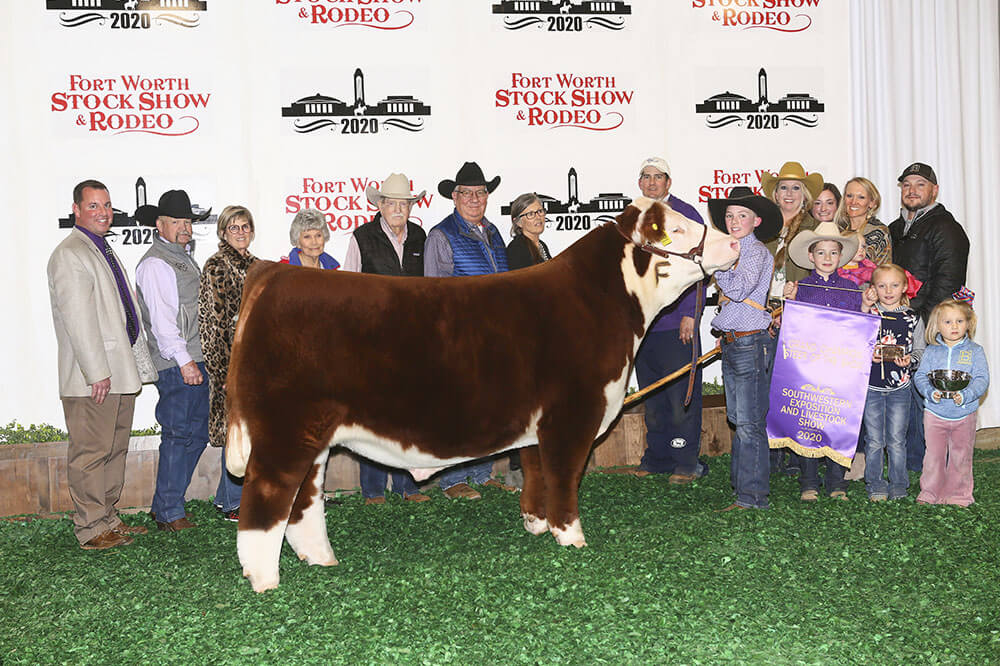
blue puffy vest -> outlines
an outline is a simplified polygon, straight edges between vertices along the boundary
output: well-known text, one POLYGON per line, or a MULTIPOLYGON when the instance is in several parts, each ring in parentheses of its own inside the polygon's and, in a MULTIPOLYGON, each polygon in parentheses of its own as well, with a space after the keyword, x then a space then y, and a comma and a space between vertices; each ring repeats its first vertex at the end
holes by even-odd
POLYGON ((493 224, 488 222, 484 225, 490 245, 486 245, 477 234, 469 230, 465 222, 459 221, 458 214, 454 213, 437 225, 449 240, 453 255, 453 276, 471 276, 508 271, 506 249, 498 230, 493 224))

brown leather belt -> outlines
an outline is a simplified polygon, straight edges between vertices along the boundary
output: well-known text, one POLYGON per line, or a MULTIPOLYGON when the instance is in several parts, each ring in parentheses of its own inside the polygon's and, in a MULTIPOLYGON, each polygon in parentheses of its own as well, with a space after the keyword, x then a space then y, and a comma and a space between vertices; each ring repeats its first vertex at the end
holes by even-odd
POLYGON ((723 342, 727 344, 733 343, 736 339, 765 332, 767 329, 756 329, 758 330, 744 331, 712 331, 719 334, 716 336, 722 338, 723 342))

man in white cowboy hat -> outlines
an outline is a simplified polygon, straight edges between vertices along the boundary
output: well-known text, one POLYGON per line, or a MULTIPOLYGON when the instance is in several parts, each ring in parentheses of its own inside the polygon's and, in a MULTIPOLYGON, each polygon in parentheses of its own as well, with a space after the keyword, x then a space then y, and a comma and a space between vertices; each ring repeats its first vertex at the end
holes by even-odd
POLYGON ((169 190, 161 196, 157 206, 145 205, 136 210, 135 218, 140 224, 155 225, 157 230, 152 245, 137 265, 136 274, 137 291, 141 316, 154 366, 158 372, 156 384, 159 394, 155 413, 162 430, 155 490, 150 510, 159 530, 174 532, 194 527, 185 513, 184 496, 195 468, 208 442, 209 388, 198 328, 198 297, 201 271, 193 258, 194 247, 192 220, 207 218, 207 213, 200 216, 192 211, 190 199, 185 190, 169 190))
POLYGON ((154 376, 139 321, 134 294, 120 261, 105 238, 116 216, 107 187, 97 180, 85 180, 74 187, 72 208, 76 224, 67 237, 55 248, 47 265, 48 284, 58 352, 59 393, 69 434, 67 469, 69 492, 75 508, 74 533, 82 549, 105 549, 132 543, 132 535, 146 533, 146 527, 123 524, 116 508, 124 482, 125 465, 136 395, 144 382, 151 382, 154 376))
MULTIPOLYGON (((425 195, 426 191, 415 194, 411 191, 411 182, 404 173, 392 173, 377 187, 370 185, 366 188, 366 198, 380 210, 372 220, 356 229, 352 234, 342 269, 347 271, 398 276, 424 276, 423 254, 426 235, 422 227, 408 220, 414 203, 425 195)), ((385 490, 389 468, 362 460, 360 464, 360 485, 366 504, 385 504, 385 490)), ((426 495, 420 493, 412 477, 405 470, 392 470, 392 490, 408 501, 422 502, 431 499, 426 495)))
POLYGON ((740 243, 740 259, 730 270, 717 272, 714 277, 724 298, 720 311, 712 321, 713 333, 718 336, 722 355, 722 369, 726 395, 727 419, 736 426, 732 444, 731 481, 736 493, 735 502, 723 510, 769 508, 769 446, 765 425, 769 402, 770 375, 776 343, 769 331, 771 316, 766 307, 774 259, 761 241, 772 238, 781 228, 781 214, 776 204, 743 186, 733 187, 727 199, 709 199, 708 206, 713 225, 728 233, 740 243))
MULTIPOLYGON (((938 182, 934 169, 925 163, 915 162, 904 169, 898 178, 901 197, 900 216, 889 225, 894 261, 924 283, 909 304, 922 318, 925 324, 932 309, 940 302, 948 299, 965 284, 970 246, 968 237, 962 227, 938 200, 938 182)), ((917 392, 914 384, 907 438, 907 468, 911 471, 921 471, 925 448, 923 425, 923 400, 917 392)))
MULTIPOLYGON (((677 380, 653 394, 645 400, 646 448, 636 475, 669 474, 668 482, 672 484, 688 484, 707 473, 708 467, 699 461, 702 408, 702 372, 698 366, 689 405, 685 406, 687 382, 677 380)), ((664 309, 651 326, 637 356, 635 366, 639 387, 644 388, 689 362, 692 357, 692 347, 696 342, 695 320, 698 289, 704 294, 704 284, 699 282, 684 292, 674 304, 664 309)), ((694 207, 670 193, 672 182, 669 165, 664 158, 655 156, 644 159, 640 165, 638 186, 643 196, 667 203, 673 210, 698 223, 705 223, 694 207)))
MULTIPOLYGON (((500 176, 487 181, 480 166, 474 162, 465 162, 459 170, 454 180, 446 179, 439 183, 438 190, 441 195, 454 201, 455 211, 429 231, 425 245, 424 274, 428 277, 471 276, 508 271, 506 247, 500 232, 485 216, 489 194, 499 185, 500 176)), ((492 461, 486 460, 456 466, 442 473, 439 484, 449 498, 479 499, 481 494, 467 483, 497 486, 509 491, 517 490, 491 479, 492 461)))

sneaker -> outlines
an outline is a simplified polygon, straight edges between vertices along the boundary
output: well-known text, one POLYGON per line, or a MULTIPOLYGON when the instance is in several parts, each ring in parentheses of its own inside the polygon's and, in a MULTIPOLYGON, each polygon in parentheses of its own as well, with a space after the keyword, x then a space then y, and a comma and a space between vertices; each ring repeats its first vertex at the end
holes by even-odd
POLYGON ((230 511, 224 511, 220 508, 218 509, 221 516, 225 521, 232 522, 239 522, 239 506, 235 509, 230 511))

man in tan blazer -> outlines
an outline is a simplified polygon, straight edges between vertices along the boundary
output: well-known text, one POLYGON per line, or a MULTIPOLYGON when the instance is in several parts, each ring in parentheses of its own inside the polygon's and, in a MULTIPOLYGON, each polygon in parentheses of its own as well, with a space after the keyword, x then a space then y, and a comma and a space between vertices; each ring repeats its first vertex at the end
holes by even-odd
POLYGON ((69 491, 75 507, 75 534, 83 549, 104 549, 132 543, 132 535, 145 533, 147 528, 123 524, 116 508, 124 482, 124 469, 136 395, 143 381, 150 381, 151 363, 136 312, 135 297, 121 263, 104 238, 113 221, 114 212, 106 186, 95 180, 86 180, 74 187, 72 208, 77 225, 52 253, 46 269, 58 349, 59 388, 69 435, 68 462, 69 491))

